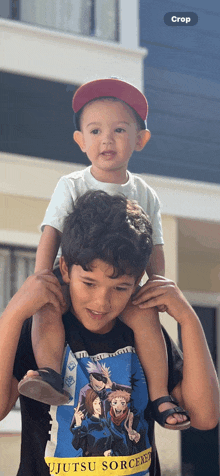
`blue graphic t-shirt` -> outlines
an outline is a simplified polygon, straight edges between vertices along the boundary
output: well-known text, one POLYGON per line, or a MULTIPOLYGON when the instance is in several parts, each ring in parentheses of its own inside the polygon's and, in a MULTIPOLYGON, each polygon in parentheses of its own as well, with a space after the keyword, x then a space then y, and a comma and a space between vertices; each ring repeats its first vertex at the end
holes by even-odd
MULTIPOLYGON (((64 389, 69 393, 69 403, 58 407, 45 405, 21 395, 22 435, 21 460, 17 476, 84 475, 122 476, 131 475, 142 476, 160 474, 158 462, 153 441, 153 422, 149 411, 147 386, 142 367, 135 352, 133 331, 117 319, 113 329, 108 333, 103 335, 91 333, 69 311, 63 317, 66 336, 66 344, 63 362, 64 389)), ((37 369, 31 342, 32 318, 26 320, 23 326, 14 365, 14 375, 19 381, 29 369, 37 369)), ((175 387, 181 378, 182 372, 182 359, 179 351, 164 330, 168 353, 169 375, 169 392, 175 387)))
POLYGON ((148 424, 144 417, 144 413, 148 403, 148 393, 146 381, 142 368, 133 345, 133 337, 129 329, 119 322, 115 325, 125 332, 120 335, 120 342, 117 342, 115 328, 104 336, 97 335, 89 332, 71 315, 71 325, 74 318, 74 341, 70 338, 65 350, 63 366, 64 389, 69 393, 69 403, 63 406, 50 408, 51 422, 50 439, 46 445, 45 459, 51 475, 60 474, 83 474, 87 476, 93 472, 97 475, 128 475, 132 474, 142 476, 147 475, 151 460, 151 447, 148 436, 148 424), (74 344, 77 339, 77 350, 74 344))

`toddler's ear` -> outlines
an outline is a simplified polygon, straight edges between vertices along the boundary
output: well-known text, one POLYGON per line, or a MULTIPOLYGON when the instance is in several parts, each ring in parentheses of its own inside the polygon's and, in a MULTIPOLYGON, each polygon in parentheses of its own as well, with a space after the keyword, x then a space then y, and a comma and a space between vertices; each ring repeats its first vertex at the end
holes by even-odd
POLYGON ((83 135, 81 131, 75 131, 73 135, 73 138, 74 140, 79 146, 82 151, 82 152, 86 152, 85 147, 84 139, 83 135))
POLYGON ((137 151, 141 151, 150 139, 151 135, 150 131, 147 129, 145 130, 141 130, 137 133, 137 137, 135 149, 137 151))

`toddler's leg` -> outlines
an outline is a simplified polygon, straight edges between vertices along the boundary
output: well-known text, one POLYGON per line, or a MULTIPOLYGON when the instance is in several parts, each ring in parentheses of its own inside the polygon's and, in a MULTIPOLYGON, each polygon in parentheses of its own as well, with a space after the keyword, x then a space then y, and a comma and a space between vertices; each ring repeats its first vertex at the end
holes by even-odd
MULTIPOLYGON (((61 315, 57 315, 51 306, 47 308, 41 309, 38 313, 33 316, 32 331, 32 345, 35 358, 39 372, 29 372, 19 384, 18 388, 20 393, 34 399, 50 405, 59 405, 67 403, 69 399, 68 395, 63 390, 63 384, 61 376, 61 367, 63 355, 65 339, 65 333, 61 315)), ((66 285, 61 287, 64 295, 68 295, 68 288, 66 285)))
MULTIPOLYGON (((133 329, 135 340, 135 348, 146 376, 148 385, 149 395, 152 402, 159 398, 169 396, 167 385, 168 385, 168 364, 166 347, 159 320, 158 314, 155 309, 145 310, 131 304, 126 309, 123 313, 122 319, 127 325, 133 329)), ((179 429, 181 429, 179 425, 181 422, 184 427, 184 422, 189 419, 184 414, 173 413, 172 416, 168 416, 164 421, 174 428, 177 424, 179 429)), ((170 402, 166 402, 158 405, 158 409, 159 413, 175 408, 177 405, 170 402)))
POLYGON ((62 321, 62 315, 58 320, 58 318, 51 309, 43 309, 33 316, 32 333, 32 344, 35 358, 38 368, 44 367, 48 367, 53 369, 58 373, 60 373, 64 347, 65 337, 64 327, 62 321))
MULTIPOLYGON (((51 307, 49 310, 41 310, 33 317, 32 332, 32 344, 36 362, 37 362, 38 368, 44 367, 48 367, 59 373, 61 372, 61 367, 64 347, 65 339, 65 332, 62 320, 62 316, 56 316, 51 307)), ((56 261, 53 272, 61 285, 63 296, 67 305, 67 310, 70 306, 69 288, 63 281, 59 266, 59 261, 56 261)))

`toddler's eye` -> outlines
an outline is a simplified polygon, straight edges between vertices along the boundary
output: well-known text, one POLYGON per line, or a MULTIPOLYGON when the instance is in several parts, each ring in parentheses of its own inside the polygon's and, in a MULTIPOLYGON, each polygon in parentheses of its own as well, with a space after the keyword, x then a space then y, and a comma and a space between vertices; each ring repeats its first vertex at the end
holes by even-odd
POLYGON ((125 129, 119 127, 120 128, 115 129, 117 130, 115 131, 119 133, 126 132, 125 129))
POLYGON ((91 131, 91 134, 96 135, 100 132, 99 131, 98 129, 95 129, 91 131))

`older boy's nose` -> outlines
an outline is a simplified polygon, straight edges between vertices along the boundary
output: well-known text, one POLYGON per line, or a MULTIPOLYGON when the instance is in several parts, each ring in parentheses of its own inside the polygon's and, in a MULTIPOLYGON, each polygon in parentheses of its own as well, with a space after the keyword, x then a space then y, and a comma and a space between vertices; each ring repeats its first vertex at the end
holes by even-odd
POLYGON ((109 312, 109 311, 111 308, 111 300, 109 292, 105 290, 99 290, 96 295, 94 300, 94 304, 96 307, 95 311, 96 310, 98 312, 109 312))

